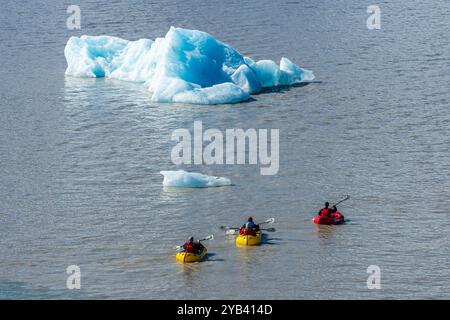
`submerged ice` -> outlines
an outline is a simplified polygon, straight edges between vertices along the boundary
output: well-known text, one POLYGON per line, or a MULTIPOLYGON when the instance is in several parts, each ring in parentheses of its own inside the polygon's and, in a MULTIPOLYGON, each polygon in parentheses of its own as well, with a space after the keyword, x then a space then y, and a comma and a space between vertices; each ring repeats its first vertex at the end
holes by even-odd
POLYGON ((231 185, 230 179, 222 177, 210 176, 204 174, 192 172, 187 172, 183 170, 179 170, 177 171, 161 171, 160 173, 164 176, 163 183, 164 186, 173 187, 196 188, 218 187, 223 186, 227 186, 231 185))
POLYGON ((130 41, 110 36, 90 36, 72 37, 68 40, 64 52, 68 66, 65 74, 80 77, 104 77, 144 83, 152 94, 151 101, 162 102, 175 102, 201 104, 235 103, 247 100, 251 94, 259 93, 262 88, 283 85, 289 85, 315 79, 312 72, 299 67, 288 59, 283 57, 278 66, 274 61, 268 60, 255 61, 242 55, 232 47, 221 42, 205 32, 171 27, 164 38, 158 38, 154 41, 147 39, 130 41))

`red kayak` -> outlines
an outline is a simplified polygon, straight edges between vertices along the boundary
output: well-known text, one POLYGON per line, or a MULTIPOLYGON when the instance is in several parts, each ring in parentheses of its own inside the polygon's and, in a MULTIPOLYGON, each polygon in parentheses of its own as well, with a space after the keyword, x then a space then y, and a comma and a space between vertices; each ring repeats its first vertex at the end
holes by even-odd
POLYGON ((330 214, 330 217, 317 216, 314 220, 314 223, 318 224, 335 225, 343 223, 345 221, 344 217, 341 213, 337 212, 330 214))

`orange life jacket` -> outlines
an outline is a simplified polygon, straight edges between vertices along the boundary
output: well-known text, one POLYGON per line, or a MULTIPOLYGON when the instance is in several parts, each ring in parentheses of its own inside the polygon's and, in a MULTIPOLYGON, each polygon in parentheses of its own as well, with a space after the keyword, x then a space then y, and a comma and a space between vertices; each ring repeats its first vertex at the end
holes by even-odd
POLYGON ((321 216, 324 217, 329 217, 329 209, 325 208, 324 207, 321 211, 321 216))
POLYGON ((190 253, 195 253, 195 248, 194 243, 188 243, 190 242, 186 243, 186 247, 185 252, 190 253))
POLYGON ((242 235, 251 235, 256 236, 256 234, 255 230, 252 229, 254 228, 240 228, 239 234, 242 235))

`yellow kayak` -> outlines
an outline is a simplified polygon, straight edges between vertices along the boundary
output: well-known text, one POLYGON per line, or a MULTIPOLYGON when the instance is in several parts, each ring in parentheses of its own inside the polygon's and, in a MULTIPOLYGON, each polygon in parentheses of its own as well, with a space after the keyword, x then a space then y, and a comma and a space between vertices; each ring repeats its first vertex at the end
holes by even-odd
POLYGON ((204 247, 203 251, 199 254, 190 253, 182 252, 178 252, 176 255, 176 260, 180 261, 178 262, 186 263, 199 262, 203 261, 203 260, 206 255, 207 251, 206 247, 204 247))
POLYGON ((257 231, 256 234, 256 236, 250 235, 240 235, 236 237, 236 245, 241 246, 253 246, 260 245, 262 241, 262 233, 261 231, 257 231))

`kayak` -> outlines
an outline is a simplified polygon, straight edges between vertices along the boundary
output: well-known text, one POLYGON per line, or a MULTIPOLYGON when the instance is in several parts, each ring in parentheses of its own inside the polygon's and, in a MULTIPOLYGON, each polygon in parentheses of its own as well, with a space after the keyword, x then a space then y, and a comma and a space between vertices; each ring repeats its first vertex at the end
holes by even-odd
POLYGON ((318 216, 314 219, 314 223, 318 224, 335 225, 345 222, 345 218, 344 217, 341 213, 337 212, 331 214, 331 217, 326 217, 318 216))
POLYGON ((262 241, 262 232, 257 230, 256 235, 240 235, 236 237, 236 245, 241 246, 253 246, 260 245, 262 241))
POLYGON ((178 252, 176 255, 176 260, 183 263, 201 262, 205 258, 207 251, 206 247, 205 246, 203 250, 200 254, 189 253, 182 251, 184 252, 178 252))

